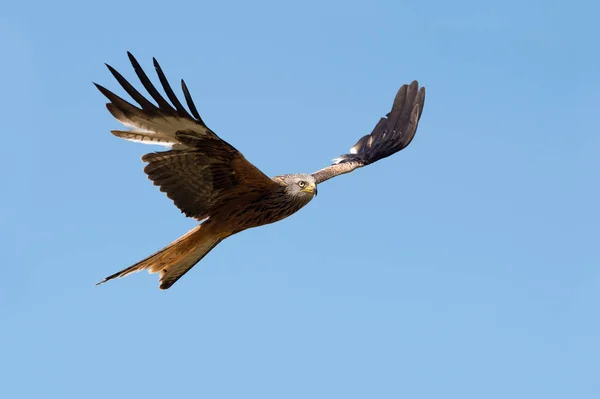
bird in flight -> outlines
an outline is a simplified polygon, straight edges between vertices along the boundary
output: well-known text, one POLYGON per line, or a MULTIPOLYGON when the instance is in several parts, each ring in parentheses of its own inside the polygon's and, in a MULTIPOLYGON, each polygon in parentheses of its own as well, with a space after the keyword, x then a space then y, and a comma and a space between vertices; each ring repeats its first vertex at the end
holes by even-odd
POLYGON ((345 154, 333 159, 333 164, 314 173, 285 174, 270 178, 245 158, 238 150, 215 134, 205 123, 198 112, 185 82, 180 83, 189 111, 181 104, 155 58, 153 64, 168 101, 157 90, 132 54, 128 52, 128 57, 139 80, 154 102, 145 97, 111 66, 107 67, 119 84, 138 105, 134 105, 100 85, 94 84, 109 101, 106 105, 109 112, 130 130, 112 130, 112 134, 123 139, 140 143, 167 146, 167 151, 147 153, 141 160, 147 163, 143 171, 174 203, 185 215, 202 223, 164 248, 135 264, 105 278, 99 284, 143 270, 159 274, 159 289, 168 289, 224 239, 247 229, 277 222, 295 213, 309 203, 317 193, 317 185, 337 176, 368 165, 393 154, 407 147, 415 135, 424 105, 425 89, 415 81, 399 88, 390 112, 378 122, 371 133, 364 136, 345 154))

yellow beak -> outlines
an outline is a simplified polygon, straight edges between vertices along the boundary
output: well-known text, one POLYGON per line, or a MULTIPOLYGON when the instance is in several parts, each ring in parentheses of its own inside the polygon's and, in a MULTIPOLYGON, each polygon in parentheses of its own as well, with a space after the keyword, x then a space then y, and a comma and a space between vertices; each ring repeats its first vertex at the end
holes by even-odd
POLYGON ((301 190, 303 192, 314 194, 316 196, 318 191, 315 183, 312 184, 306 187, 301 190))

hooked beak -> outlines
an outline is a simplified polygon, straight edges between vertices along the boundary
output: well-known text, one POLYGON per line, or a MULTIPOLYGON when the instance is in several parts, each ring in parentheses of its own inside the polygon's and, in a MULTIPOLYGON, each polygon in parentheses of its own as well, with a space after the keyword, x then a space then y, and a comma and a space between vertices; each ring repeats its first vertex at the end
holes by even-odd
POLYGON ((300 191, 302 191, 308 193, 310 193, 316 196, 318 192, 316 184, 313 183, 307 187, 306 187, 300 191))

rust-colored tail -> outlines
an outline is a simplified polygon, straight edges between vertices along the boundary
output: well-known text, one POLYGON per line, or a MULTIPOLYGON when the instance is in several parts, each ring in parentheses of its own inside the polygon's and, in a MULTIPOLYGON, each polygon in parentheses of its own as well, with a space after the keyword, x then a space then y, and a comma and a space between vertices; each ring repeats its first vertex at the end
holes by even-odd
POLYGON ((208 223, 199 225, 178 239, 159 251, 137 263, 108 277, 95 285, 99 285, 115 278, 120 278, 135 272, 143 270, 147 270, 151 273, 160 273, 159 288, 165 290, 169 288, 217 245, 223 238, 213 234, 206 228, 208 223))

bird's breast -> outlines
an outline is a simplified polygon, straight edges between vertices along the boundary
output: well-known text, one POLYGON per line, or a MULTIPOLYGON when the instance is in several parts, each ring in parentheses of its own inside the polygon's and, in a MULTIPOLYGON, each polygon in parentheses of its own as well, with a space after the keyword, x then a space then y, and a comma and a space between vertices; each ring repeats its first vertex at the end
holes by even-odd
POLYGON ((266 196, 257 200, 246 203, 239 203, 229 209, 225 208, 220 214, 211 218, 214 220, 220 220, 230 226, 231 230, 238 232, 247 229, 277 222, 286 218, 295 213, 303 207, 310 201, 290 197, 282 193, 283 194, 266 196))

